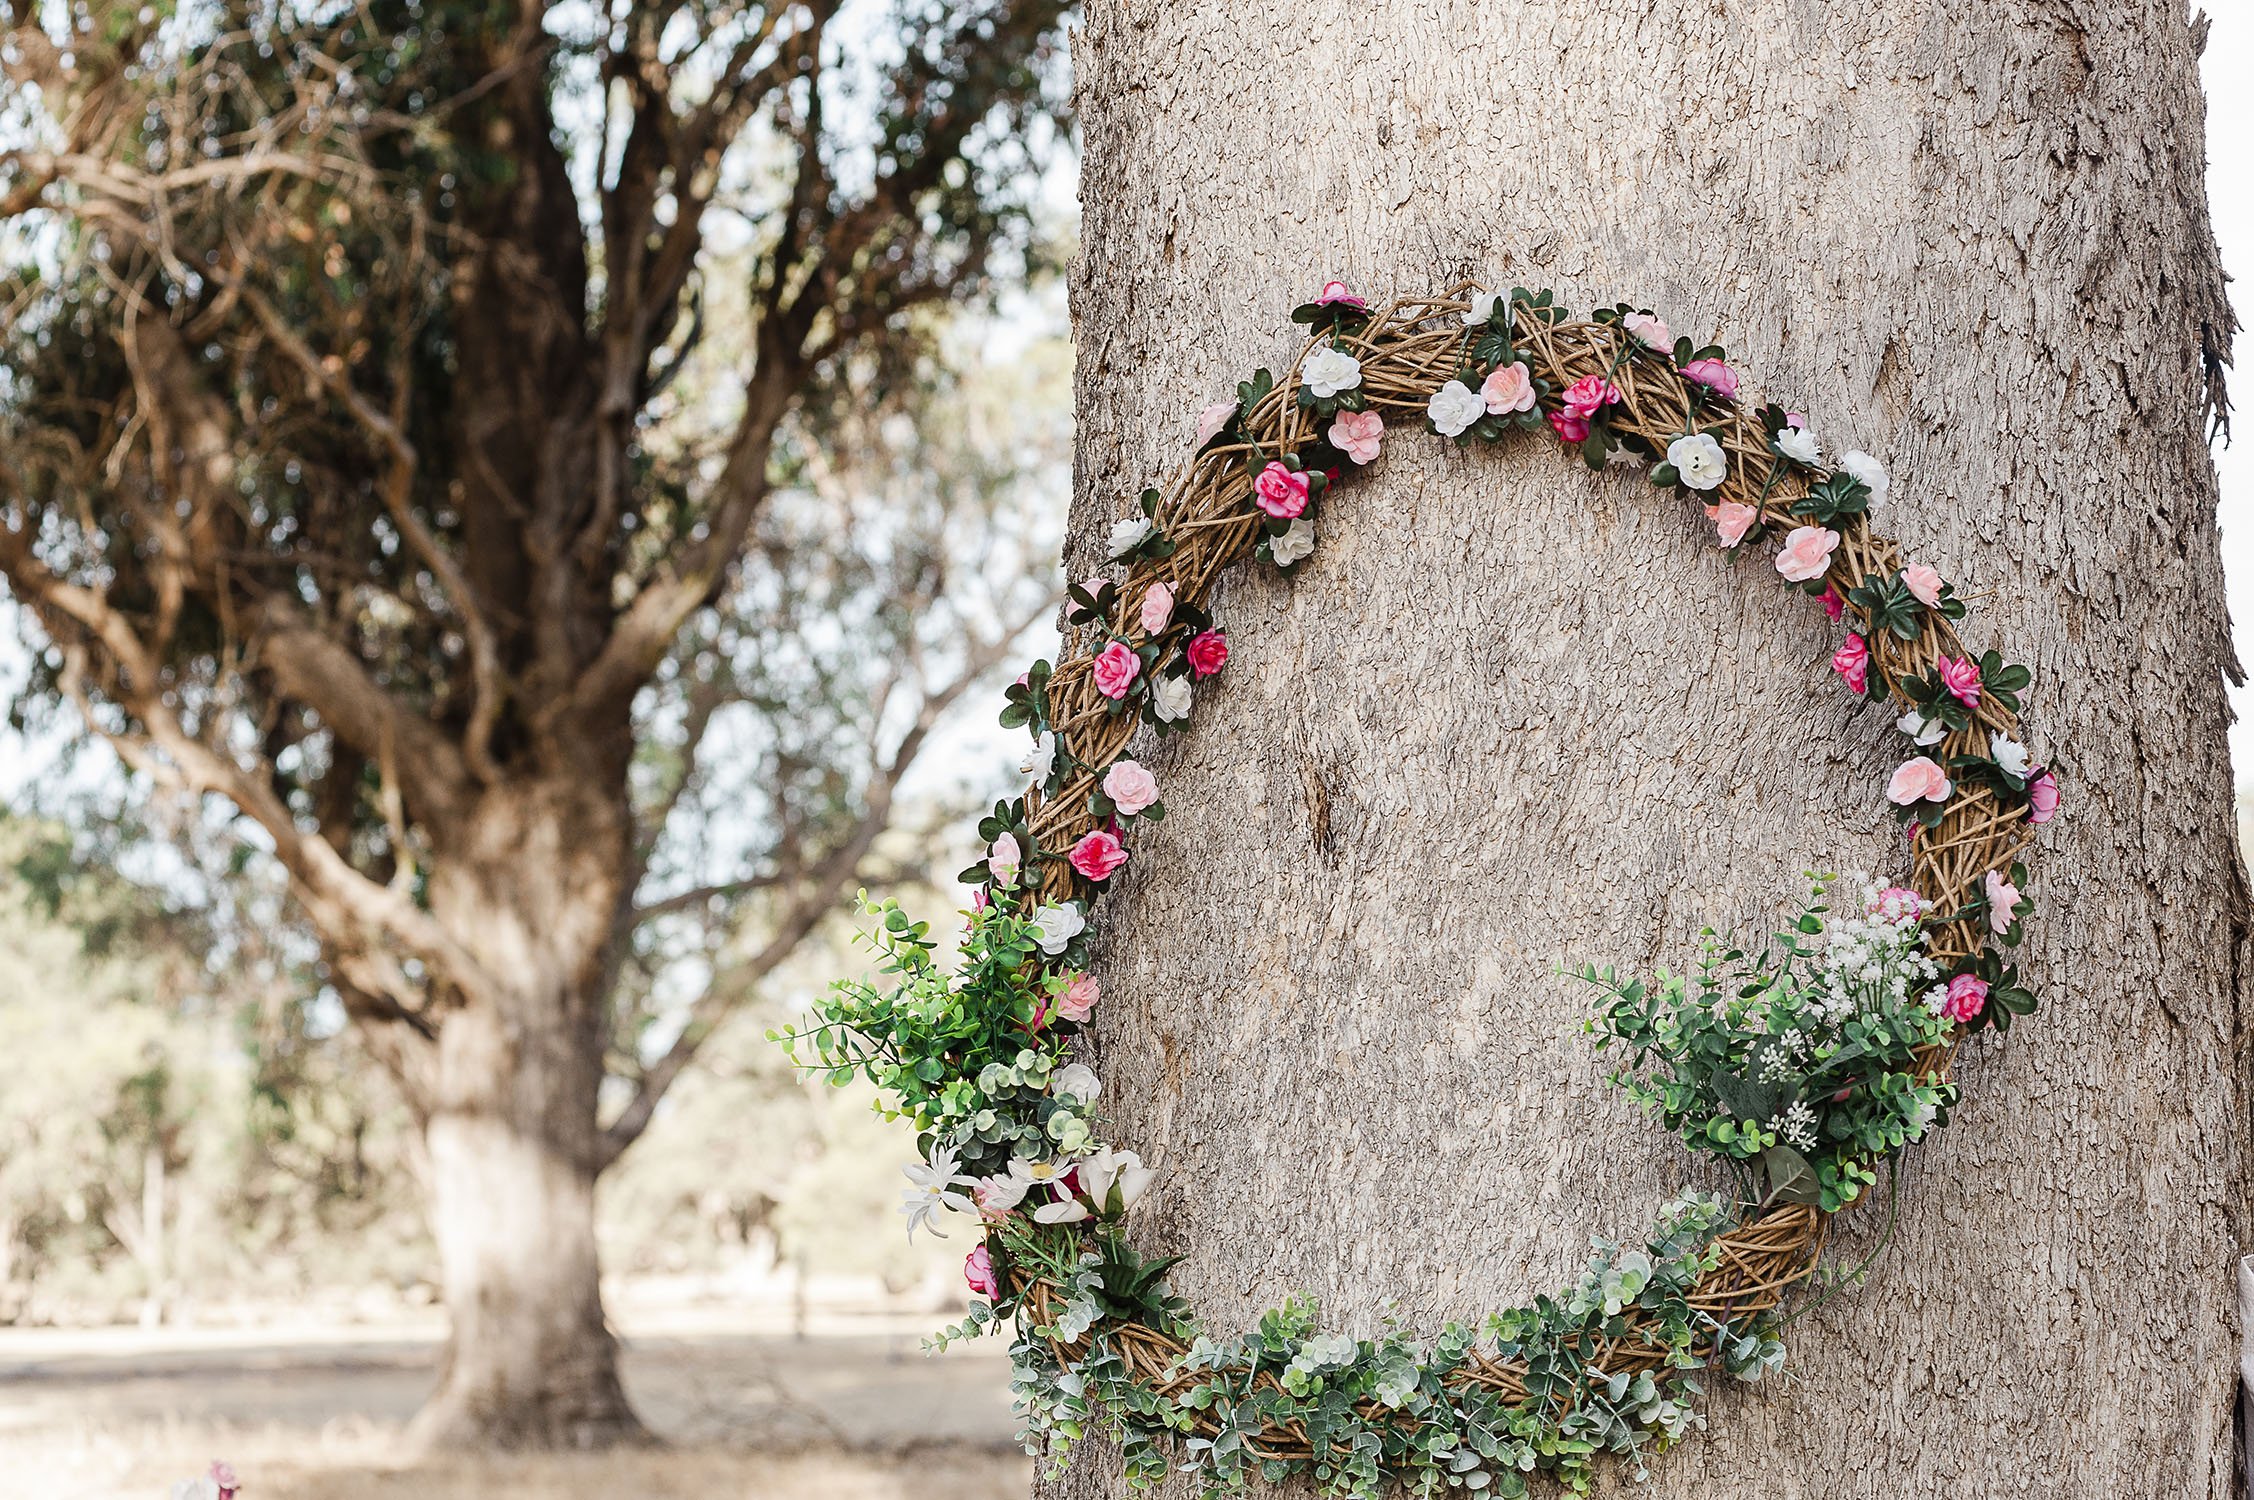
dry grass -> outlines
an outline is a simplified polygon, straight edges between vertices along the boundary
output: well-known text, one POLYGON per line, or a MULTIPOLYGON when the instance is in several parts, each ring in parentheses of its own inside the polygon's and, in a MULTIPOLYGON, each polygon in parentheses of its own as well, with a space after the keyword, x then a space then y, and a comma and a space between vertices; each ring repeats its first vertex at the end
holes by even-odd
POLYGON ((710 1447, 595 1455, 444 1457, 421 1463, 402 1462, 395 1428, 335 1429, 318 1436, 275 1430, 253 1433, 219 1427, 171 1424, 159 1429, 90 1428, 0 1443, 0 1493, 44 1500, 165 1500, 174 1481, 200 1473, 213 1457, 227 1457, 244 1481, 246 1500, 723 1500, 1021 1500, 1032 1474, 1030 1460, 1003 1451, 964 1445, 878 1455, 814 1450, 772 1455, 710 1447))

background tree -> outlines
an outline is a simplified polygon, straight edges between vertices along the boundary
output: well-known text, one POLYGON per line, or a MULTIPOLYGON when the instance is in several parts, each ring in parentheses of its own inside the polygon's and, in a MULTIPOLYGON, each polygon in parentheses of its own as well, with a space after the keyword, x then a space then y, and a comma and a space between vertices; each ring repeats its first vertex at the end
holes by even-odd
MULTIPOLYGON (((2204 206, 2195 38, 2181 3, 1810 8, 1785 3, 1381 8, 1322 0, 1277 32, 1194 7, 1093 10, 1075 52, 1085 145, 1077 577, 1140 487, 1181 462, 1196 409, 1286 354, 1287 310, 1334 274, 1377 296, 1442 288, 1461 274, 1548 286, 1579 310, 1627 297, 1729 347, 1755 389, 1810 414, 1829 451, 1866 447, 1891 468, 1887 530, 1976 599, 1973 634, 2034 665, 2034 733, 2066 777, 2067 811, 2042 840, 2031 954, 2045 1011, 1962 1059, 1958 1122, 1906 1165, 1893 1240, 1868 1279, 1795 1329, 1793 1381, 1711 1399, 1712 1432, 1658 1464, 1650 1495, 2233 1492, 2233 1262, 2248 1230, 2245 884, 2231 838, 2223 681, 2230 659, 2204 423, 2232 326, 2204 206)), ((1390 1295, 1416 1326, 1512 1304, 1571 1279, 1591 1235, 1637 1227, 1686 1177, 1686 1159, 1604 1084, 1558 960, 1683 965, 1703 921, 1761 930, 1805 868, 1900 869, 1895 825, 1879 813, 1891 731, 1827 684, 1828 622, 1714 548, 1705 518, 1530 443, 1503 461, 1399 434, 1373 477, 1324 515, 1322 548, 1288 585, 1256 569, 1223 585, 1233 658, 1187 736, 1153 748, 1171 816, 1143 835, 1107 925, 1100 1059, 1119 1141, 1166 1162, 1140 1228, 1201 1316, 1237 1328, 1294 1288, 1367 1333, 1390 1295)), ((1873 1208, 1843 1222, 1846 1257, 1872 1248, 1886 1215, 1873 1208)), ((1094 1454, 1050 1494, 1115 1493, 1094 1454)))
POLYGON ((928 353, 920 311, 977 295, 1035 254, 1031 198, 1059 87, 1056 4, 626 4, 580 8, 397 0, 352 8, 0 6, 10 90, 0 203, 9 220, 0 573, 49 639, 32 694, 65 698, 150 784, 226 800, 286 873, 337 998, 399 1082, 423 1129, 452 1340, 421 1434, 435 1441, 592 1444, 635 1433, 600 1304, 590 1207, 595 1179, 634 1140, 705 1037, 859 877, 933 723, 1039 609, 1006 568, 965 567, 944 495, 902 511, 776 510, 777 492, 815 470, 831 420, 880 409, 928 353), (732 848, 677 833, 716 784, 705 739, 742 708, 775 727, 731 751, 761 773, 732 848), (683 999, 649 976, 702 941, 706 988, 683 999), (880 601, 850 630, 821 614, 845 596, 880 601), (708 343, 709 318, 732 302, 743 339, 708 343), (847 712, 794 721, 817 695, 847 712))

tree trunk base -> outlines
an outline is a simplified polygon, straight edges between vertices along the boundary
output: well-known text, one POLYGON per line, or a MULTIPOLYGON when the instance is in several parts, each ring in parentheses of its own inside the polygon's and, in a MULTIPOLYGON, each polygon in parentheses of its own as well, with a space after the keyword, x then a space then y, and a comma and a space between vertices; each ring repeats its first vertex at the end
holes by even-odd
POLYGON ((535 1126, 520 1126, 493 1115, 456 1113, 435 1115, 426 1126, 445 1299, 452 1326, 437 1388, 409 1428, 409 1439, 424 1449, 594 1449, 656 1442, 631 1409, 618 1374, 618 1346, 603 1313, 593 1220, 594 1175, 535 1126))
POLYGON ((584 1389, 513 1392, 491 1389, 459 1389, 444 1381, 418 1412, 407 1429, 407 1444, 417 1453, 548 1450, 584 1451, 661 1446, 661 1440, 639 1421, 615 1376, 584 1389))

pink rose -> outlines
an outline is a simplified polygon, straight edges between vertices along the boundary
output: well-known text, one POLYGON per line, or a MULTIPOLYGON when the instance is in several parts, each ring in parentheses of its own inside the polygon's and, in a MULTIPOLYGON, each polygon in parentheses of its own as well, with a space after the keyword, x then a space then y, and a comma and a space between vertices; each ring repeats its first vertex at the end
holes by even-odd
POLYGON ((1808 582, 1823 576, 1841 539, 1838 533, 1822 526, 1799 526, 1790 531, 1776 559, 1776 570, 1790 582, 1808 582))
POLYGON ((986 865, 992 878, 998 884, 1007 886, 1013 880, 1020 866, 1022 855, 1021 847, 1012 834, 1005 832, 996 838, 990 847, 986 865))
POLYGON ((1937 802, 1945 801, 1952 793, 1952 784, 1943 768, 1929 757, 1918 756, 1902 764, 1892 775, 1886 793, 1889 801, 1899 806, 1909 806, 1921 800, 1937 802))
POLYGON ((1292 471, 1279 461, 1270 461, 1254 482, 1255 498, 1258 508, 1270 516, 1283 519, 1293 519, 1302 514, 1307 507, 1309 496, 1309 482, 1306 474, 1292 471))
POLYGON ((1521 360, 1497 368, 1486 377, 1480 388, 1488 413, 1495 414, 1530 411, 1535 405, 1536 394, 1528 366, 1521 360))
POLYGON ((1589 423, 1587 419, 1574 415, 1567 411, 1561 410, 1548 414, 1548 421, 1562 442, 1572 444, 1584 441, 1589 435, 1589 423))
POLYGON ((1073 975, 1058 1003, 1058 1012, 1060 1016, 1075 1023, 1085 1023, 1100 997, 1100 988, 1094 975, 1083 972, 1073 975))
POLYGON ((1609 381, 1598 375, 1589 375, 1576 380, 1564 393, 1565 410, 1578 417, 1585 419, 1595 416, 1602 407, 1620 399, 1618 390, 1609 381))
POLYGON ((1092 675, 1099 692, 1108 698, 1116 700, 1124 699, 1143 667, 1138 655, 1123 643, 1114 640, 1095 659, 1092 666, 1092 675))
POLYGON ((1229 657, 1224 633, 1217 630, 1207 630, 1193 637, 1185 646, 1185 654, 1194 677, 1201 679, 1221 670, 1229 657))
POLYGON ((2004 875, 1991 870, 1984 877, 1984 889, 1988 905, 1988 920, 1991 932, 2000 935, 2007 931, 2013 923, 2015 910, 2021 898, 2021 892, 2004 875))
POLYGON ((1170 620, 1175 602, 1174 590, 1170 584, 1162 580, 1153 583, 1145 592, 1140 608, 1139 619, 1145 634, 1154 636, 1163 631, 1170 620))
POLYGON ((2046 823, 2056 816, 2060 802, 2060 791, 2054 773, 2047 768, 2038 771, 2028 785, 2030 804, 2029 821, 2038 825, 2046 823))
POLYGON ((1977 706, 1982 684, 1978 665, 1969 658, 1953 658, 1943 655, 1938 660, 1937 667, 1944 686, 1951 695, 1968 707, 1977 706))
POLYGON ((1739 375, 1722 360, 1706 358, 1692 361, 1681 367, 1680 373, 1687 379, 1713 390, 1724 399, 1735 399, 1739 388, 1739 375))
POLYGON ((1131 816, 1141 812, 1158 800, 1155 778, 1148 770, 1133 760, 1122 760, 1114 764, 1103 777, 1102 788, 1122 815, 1131 816))
POLYGON ((1726 501, 1706 508, 1706 514, 1715 521, 1719 544, 1726 549, 1740 544, 1759 516, 1759 511, 1751 505, 1734 501, 1726 501))
POLYGON ((1204 408, 1199 414, 1195 428, 1194 447, 1201 449, 1224 429, 1234 417, 1238 408, 1235 402, 1218 402, 1204 408))
POLYGON ((1021 672, 1014 680, 1015 686, 1024 687, 1029 686, 1030 677, 1028 672, 1021 672))
POLYGON ((1925 899, 1915 890, 1898 886, 1885 888, 1870 904, 1869 912, 1891 921, 1922 917, 1926 907, 1925 899))
POLYGON ((1827 586, 1821 598, 1821 602, 1828 618, 1835 623, 1841 620, 1844 614, 1844 601, 1834 588, 1827 586))
POLYGON ((1911 564, 1903 569, 1901 575, 1903 582, 1911 594, 1921 603, 1929 608, 1939 607, 1943 581, 1936 569, 1922 564, 1911 564))
POLYGON ((1950 1019, 1962 1023, 1969 1023, 1978 1017, 1984 1008, 1989 991, 1988 983, 1971 974, 1958 974, 1949 983, 1942 1013, 1950 1019))
POLYGON ((1316 299, 1317 305, 1341 304, 1356 308, 1366 309, 1367 304, 1365 300, 1351 291, 1343 281, 1333 280, 1325 283, 1316 299))
POLYGON ((1850 632, 1831 658, 1832 668, 1857 695, 1867 694, 1870 656, 1865 639, 1858 633, 1850 632))
POLYGON ((1349 412, 1341 411, 1336 416, 1327 434, 1328 441, 1356 464, 1368 464, 1379 456, 1384 429, 1383 417, 1376 411, 1349 412))
POLYGON ((1092 831, 1081 838, 1070 851, 1068 859, 1074 869, 1091 881, 1104 881, 1128 860, 1128 855, 1116 833, 1109 827, 1092 831))
POLYGON ((964 1274, 967 1285, 975 1293, 991 1301, 1000 1299, 1001 1289, 994 1272, 988 1247, 982 1242, 970 1252, 964 1263, 964 1274))
POLYGON ((1666 351, 1673 348, 1674 337, 1666 322, 1651 314, 1639 312, 1629 314, 1622 319, 1622 326, 1629 334, 1648 349, 1666 351))

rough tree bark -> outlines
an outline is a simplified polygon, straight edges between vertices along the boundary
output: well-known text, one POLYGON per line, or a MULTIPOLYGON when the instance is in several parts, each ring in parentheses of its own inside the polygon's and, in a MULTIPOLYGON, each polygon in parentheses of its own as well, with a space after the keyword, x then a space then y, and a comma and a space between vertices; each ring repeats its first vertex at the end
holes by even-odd
MULTIPOLYGON (((1650 1496, 2231 1494, 2234 1254, 2247 1228, 2246 885, 2233 843, 2223 687, 2230 659, 2202 405, 2231 324, 2205 208, 2194 38, 2178 2, 1827 7, 1782 1, 1383 7, 1312 0, 1280 24, 1143 0, 1093 7, 1075 58, 1085 134, 1077 570, 1138 488, 1182 459, 1194 410, 1286 350, 1286 310, 1332 274, 1380 296, 1476 275, 1557 288, 1576 310, 1627 298, 1727 344, 1757 389, 1808 412, 1828 446, 1879 453, 1896 479, 1884 525, 1977 601, 1967 636, 2029 662, 2037 749, 2058 754, 2069 802, 2040 845, 2030 957, 2047 1005, 2003 1044, 1969 1049, 1958 1122, 1904 1170, 1901 1221, 1871 1276, 1791 1329, 1793 1379, 1711 1398, 1712 1431, 1660 1462, 1650 1496)), ((1701 923, 1765 923, 1809 868, 1898 865, 1880 790, 1896 757, 1888 725, 1827 685, 1828 623, 1639 479, 1593 477, 1535 440, 1497 458, 1397 431, 1376 471, 1326 509, 1321 549, 1291 584, 1247 570, 1220 599, 1235 654, 1187 738, 1149 749, 1177 815, 1147 833, 1111 909, 1098 1059, 1120 1142, 1164 1159, 1141 1237, 1190 1256, 1172 1278, 1205 1317, 1235 1327, 1293 1288, 1365 1332, 1391 1296, 1416 1326, 1509 1304, 1568 1280, 1592 1233, 1634 1234, 1692 1170, 1683 1154, 1604 1085, 1557 961, 1682 962, 1701 923)), ((1050 1494, 1113 1494, 1115 1466, 1095 1447, 1050 1494)), ((1848 1255, 1874 1243, 1882 1209, 1843 1222, 1848 1255)))

